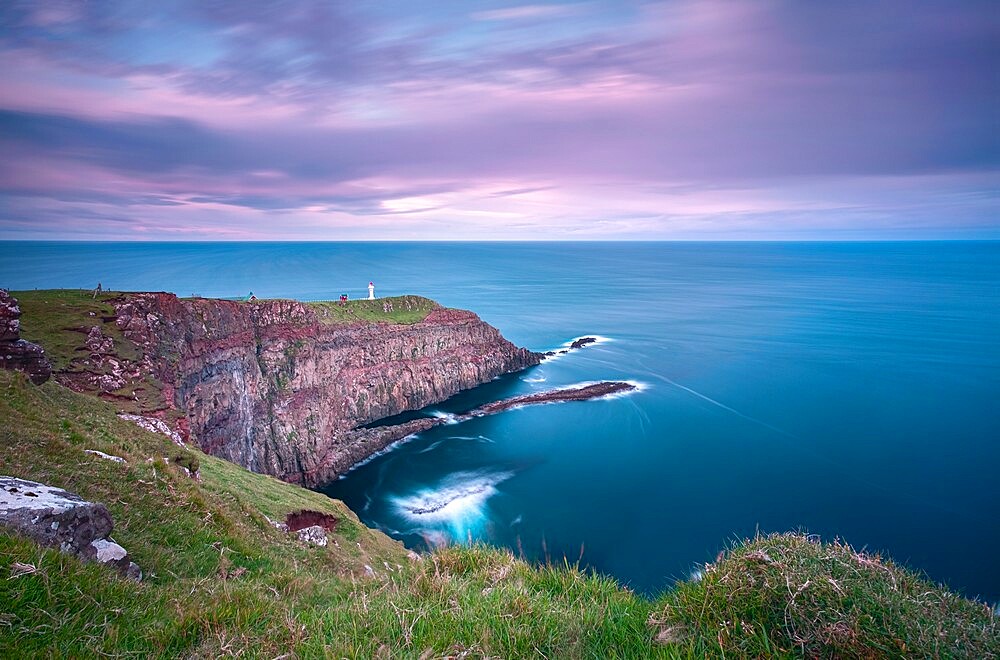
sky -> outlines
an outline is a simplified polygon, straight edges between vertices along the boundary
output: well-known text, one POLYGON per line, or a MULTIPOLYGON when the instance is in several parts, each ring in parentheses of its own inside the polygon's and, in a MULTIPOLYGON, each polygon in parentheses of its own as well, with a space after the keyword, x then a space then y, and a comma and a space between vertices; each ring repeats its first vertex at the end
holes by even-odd
POLYGON ((119 240, 843 240, 1000 238, 1000 1, 770 1, 766 0, 518 2, 375 0, 334 1, 221 0, 4 0, 0 13, 0 239, 119 240))

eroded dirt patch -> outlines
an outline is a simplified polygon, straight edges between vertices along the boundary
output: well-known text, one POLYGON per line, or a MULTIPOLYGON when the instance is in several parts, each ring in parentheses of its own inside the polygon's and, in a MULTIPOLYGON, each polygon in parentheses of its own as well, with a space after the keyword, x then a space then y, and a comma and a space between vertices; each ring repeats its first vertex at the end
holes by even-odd
POLYGON ((285 522, 290 532, 296 532, 307 527, 318 526, 323 527, 326 531, 331 531, 335 529, 339 521, 335 516, 312 510, 302 510, 290 513, 286 517, 285 522))

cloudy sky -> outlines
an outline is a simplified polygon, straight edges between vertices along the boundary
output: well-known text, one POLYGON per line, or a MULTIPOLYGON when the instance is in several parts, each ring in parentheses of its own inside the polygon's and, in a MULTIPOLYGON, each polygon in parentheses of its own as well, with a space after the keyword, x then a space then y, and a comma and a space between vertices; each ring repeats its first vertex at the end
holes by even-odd
POLYGON ((577 239, 819 239, 1000 238, 1000 6, 999 2, 688 0, 542 3, 390 0, 238 1, 4 0, 0 10, 0 238, 154 240, 577 239))

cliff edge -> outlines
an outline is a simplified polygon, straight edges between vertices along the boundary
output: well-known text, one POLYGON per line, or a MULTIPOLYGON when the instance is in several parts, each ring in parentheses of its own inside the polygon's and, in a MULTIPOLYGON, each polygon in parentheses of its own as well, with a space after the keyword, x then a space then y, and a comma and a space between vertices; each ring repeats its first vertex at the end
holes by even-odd
POLYGON ((182 299, 171 293, 102 294, 93 300, 84 292, 21 292, 26 332, 34 331, 33 314, 59 309, 60 327, 47 329, 62 339, 46 342, 41 327, 31 338, 61 347, 53 376, 76 391, 95 393, 118 404, 123 411, 162 419, 205 451, 255 471, 310 486, 335 478, 355 462, 381 449, 395 438, 354 431, 370 422, 445 400, 460 391, 539 363, 540 355, 515 346, 472 312, 443 308, 432 301, 415 296, 346 303, 306 303, 289 300, 234 301, 202 298, 182 299))

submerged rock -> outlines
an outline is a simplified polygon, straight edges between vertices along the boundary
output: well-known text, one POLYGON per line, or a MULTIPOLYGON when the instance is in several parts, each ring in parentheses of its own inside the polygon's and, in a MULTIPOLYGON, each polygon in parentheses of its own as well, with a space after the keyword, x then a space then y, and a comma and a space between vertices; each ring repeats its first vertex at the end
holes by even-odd
POLYGON ((13 477, 0 476, 0 524, 44 546, 55 548, 85 560, 94 561, 112 566, 128 577, 139 580, 142 574, 138 566, 130 560, 127 551, 108 537, 113 528, 113 519, 104 504, 85 501, 77 495, 62 489, 13 477))

